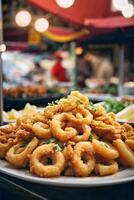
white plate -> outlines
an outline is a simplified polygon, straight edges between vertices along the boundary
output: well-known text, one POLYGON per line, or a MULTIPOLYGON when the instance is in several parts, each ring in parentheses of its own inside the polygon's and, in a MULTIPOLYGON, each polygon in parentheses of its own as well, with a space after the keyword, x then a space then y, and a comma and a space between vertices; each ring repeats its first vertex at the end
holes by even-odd
POLYGON ((134 126, 134 121, 130 121, 126 120, 117 119, 117 123, 118 122, 122 124, 126 123, 131 125, 134 126))
POLYGON ((7 162, 3 160, 0 160, 0 172, 23 180, 32 182, 37 183, 51 185, 55 186, 68 187, 94 187, 110 185, 119 184, 127 182, 132 181, 134 180, 134 169, 126 169, 122 170, 115 174, 110 176, 100 177, 95 176, 83 178, 77 177, 63 177, 63 176, 56 178, 41 178, 36 176, 32 174, 27 170, 20 170, 16 169, 13 167, 7 162))

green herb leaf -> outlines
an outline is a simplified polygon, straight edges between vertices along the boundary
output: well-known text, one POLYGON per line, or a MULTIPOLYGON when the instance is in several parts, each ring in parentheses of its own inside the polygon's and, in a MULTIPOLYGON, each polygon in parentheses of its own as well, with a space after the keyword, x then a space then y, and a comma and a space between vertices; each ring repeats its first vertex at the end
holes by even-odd
POLYGON ((92 106, 94 106, 93 102, 89 101, 89 105, 92 106))
POLYGON ((55 104, 58 104, 59 100, 55 100, 55 104))
POLYGON ((92 143, 93 139, 93 135, 91 133, 89 136, 89 141, 91 141, 92 143))
POLYGON ((119 112, 126 107, 125 103, 118 101, 110 99, 106 99, 104 102, 103 108, 104 107, 107 113, 108 112, 114 112, 115 114, 119 112))
POLYGON ((61 151, 62 150, 58 144, 55 144, 53 148, 55 152, 61 151))
POLYGON ((48 103, 48 106, 52 106, 56 104, 55 103, 53 100, 51 103, 48 103))
POLYGON ((48 144, 52 143, 56 141, 56 138, 51 138, 43 142, 44 144, 48 144))
POLYGON ((84 103, 80 100, 77 100, 76 104, 77 102, 77 105, 83 104, 84 103))
POLYGON ((91 110, 95 112, 97 110, 93 103, 90 101, 89 104, 92 108, 93 109, 91 110))
POLYGON ((94 107, 92 107, 92 111, 96 112, 94 111, 98 110, 94 107))

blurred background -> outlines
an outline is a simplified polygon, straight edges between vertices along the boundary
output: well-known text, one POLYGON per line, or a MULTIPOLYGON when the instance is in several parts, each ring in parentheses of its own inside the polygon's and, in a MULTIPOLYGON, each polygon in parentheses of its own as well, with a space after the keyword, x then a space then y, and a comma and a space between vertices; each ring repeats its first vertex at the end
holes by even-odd
POLYGON ((41 106, 47 105, 48 101, 51 101, 67 95, 72 90, 78 90, 87 95, 94 102, 102 101, 109 97, 114 99, 125 95, 134 96, 134 0, 75 0, 24 0, 2 0, 2 6, 3 36, 3 41, 0 46, 2 54, 3 68, 3 81, 4 109, 9 110, 13 108, 19 109, 24 107, 25 103, 28 102, 41 106))

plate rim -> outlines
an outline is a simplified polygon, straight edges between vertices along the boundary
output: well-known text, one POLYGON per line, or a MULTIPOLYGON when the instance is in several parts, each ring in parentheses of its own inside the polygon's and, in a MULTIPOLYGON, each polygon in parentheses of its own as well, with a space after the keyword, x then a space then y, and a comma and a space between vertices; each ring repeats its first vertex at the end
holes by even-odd
MULTIPOLYGON (((114 179, 109 181, 110 180, 104 180, 100 183, 101 182, 92 182, 90 181, 89 183, 85 182, 86 183, 80 183, 79 181, 74 183, 75 182, 70 182, 70 183, 62 181, 62 182, 55 181, 54 179, 58 179, 59 177, 48 178, 38 177, 34 176, 36 175, 30 176, 29 177, 26 173, 25 175, 14 173, 5 168, 6 167, 0 166, 0 172, 9 176, 12 177, 32 183, 34 183, 42 185, 47 185, 61 187, 81 188, 92 188, 97 187, 112 186, 129 182, 134 181, 134 176, 125 177, 121 178, 114 179)), ((71 178, 77 179, 81 178, 84 179, 84 178, 88 179, 88 177, 70 177, 71 178)), ((14 168, 9 168, 12 170, 16 170, 18 169, 14 168)), ((124 170, 131 170, 131 168, 127 168, 124 170)), ((3 161, 9 164, 12 167, 7 161, 3 161)), ((65 178, 70 178, 68 177, 66 177, 62 176, 65 178)), ((27 171, 29 170, 24 170, 27 171)), ((18 170, 19 171, 19 168, 18 170)))

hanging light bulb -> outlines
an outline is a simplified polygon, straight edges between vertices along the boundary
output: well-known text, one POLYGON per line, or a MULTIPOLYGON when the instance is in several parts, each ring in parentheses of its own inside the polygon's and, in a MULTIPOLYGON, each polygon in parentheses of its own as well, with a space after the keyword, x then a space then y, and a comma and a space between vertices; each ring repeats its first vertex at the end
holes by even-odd
POLYGON ((76 55, 81 55, 83 52, 83 48, 81 47, 76 47, 75 51, 76 53, 76 55))
POLYGON ((128 0, 113 0, 112 3, 114 8, 118 10, 121 10, 128 5, 128 0))
POLYGON ((1 44, 0 47, 0 52, 2 52, 6 51, 6 45, 5 44, 1 44))
POLYGON ((49 27, 49 23, 47 19, 45 18, 40 18, 36 20, 34 24, 34 28, 39 32, 45 32, 49 27))
POLYGON ((31 14, 30 15, 29 11, 25 10, 22 10, 18 12, 15 17, 15 21, 17 25, 21 27, 25 27, 29 25, 32 19, 31 14))
POLYGON ((132 4, 128 4, 127 6, 122 9, 122 13, 124 17, 129 18, 133 16, 134 14, 134 6, 132 4))
POLYGON ((75 0, 56 0, 56 2, 60 7, 64 8, 68 8, 72 6, 74 4, 75 0))

